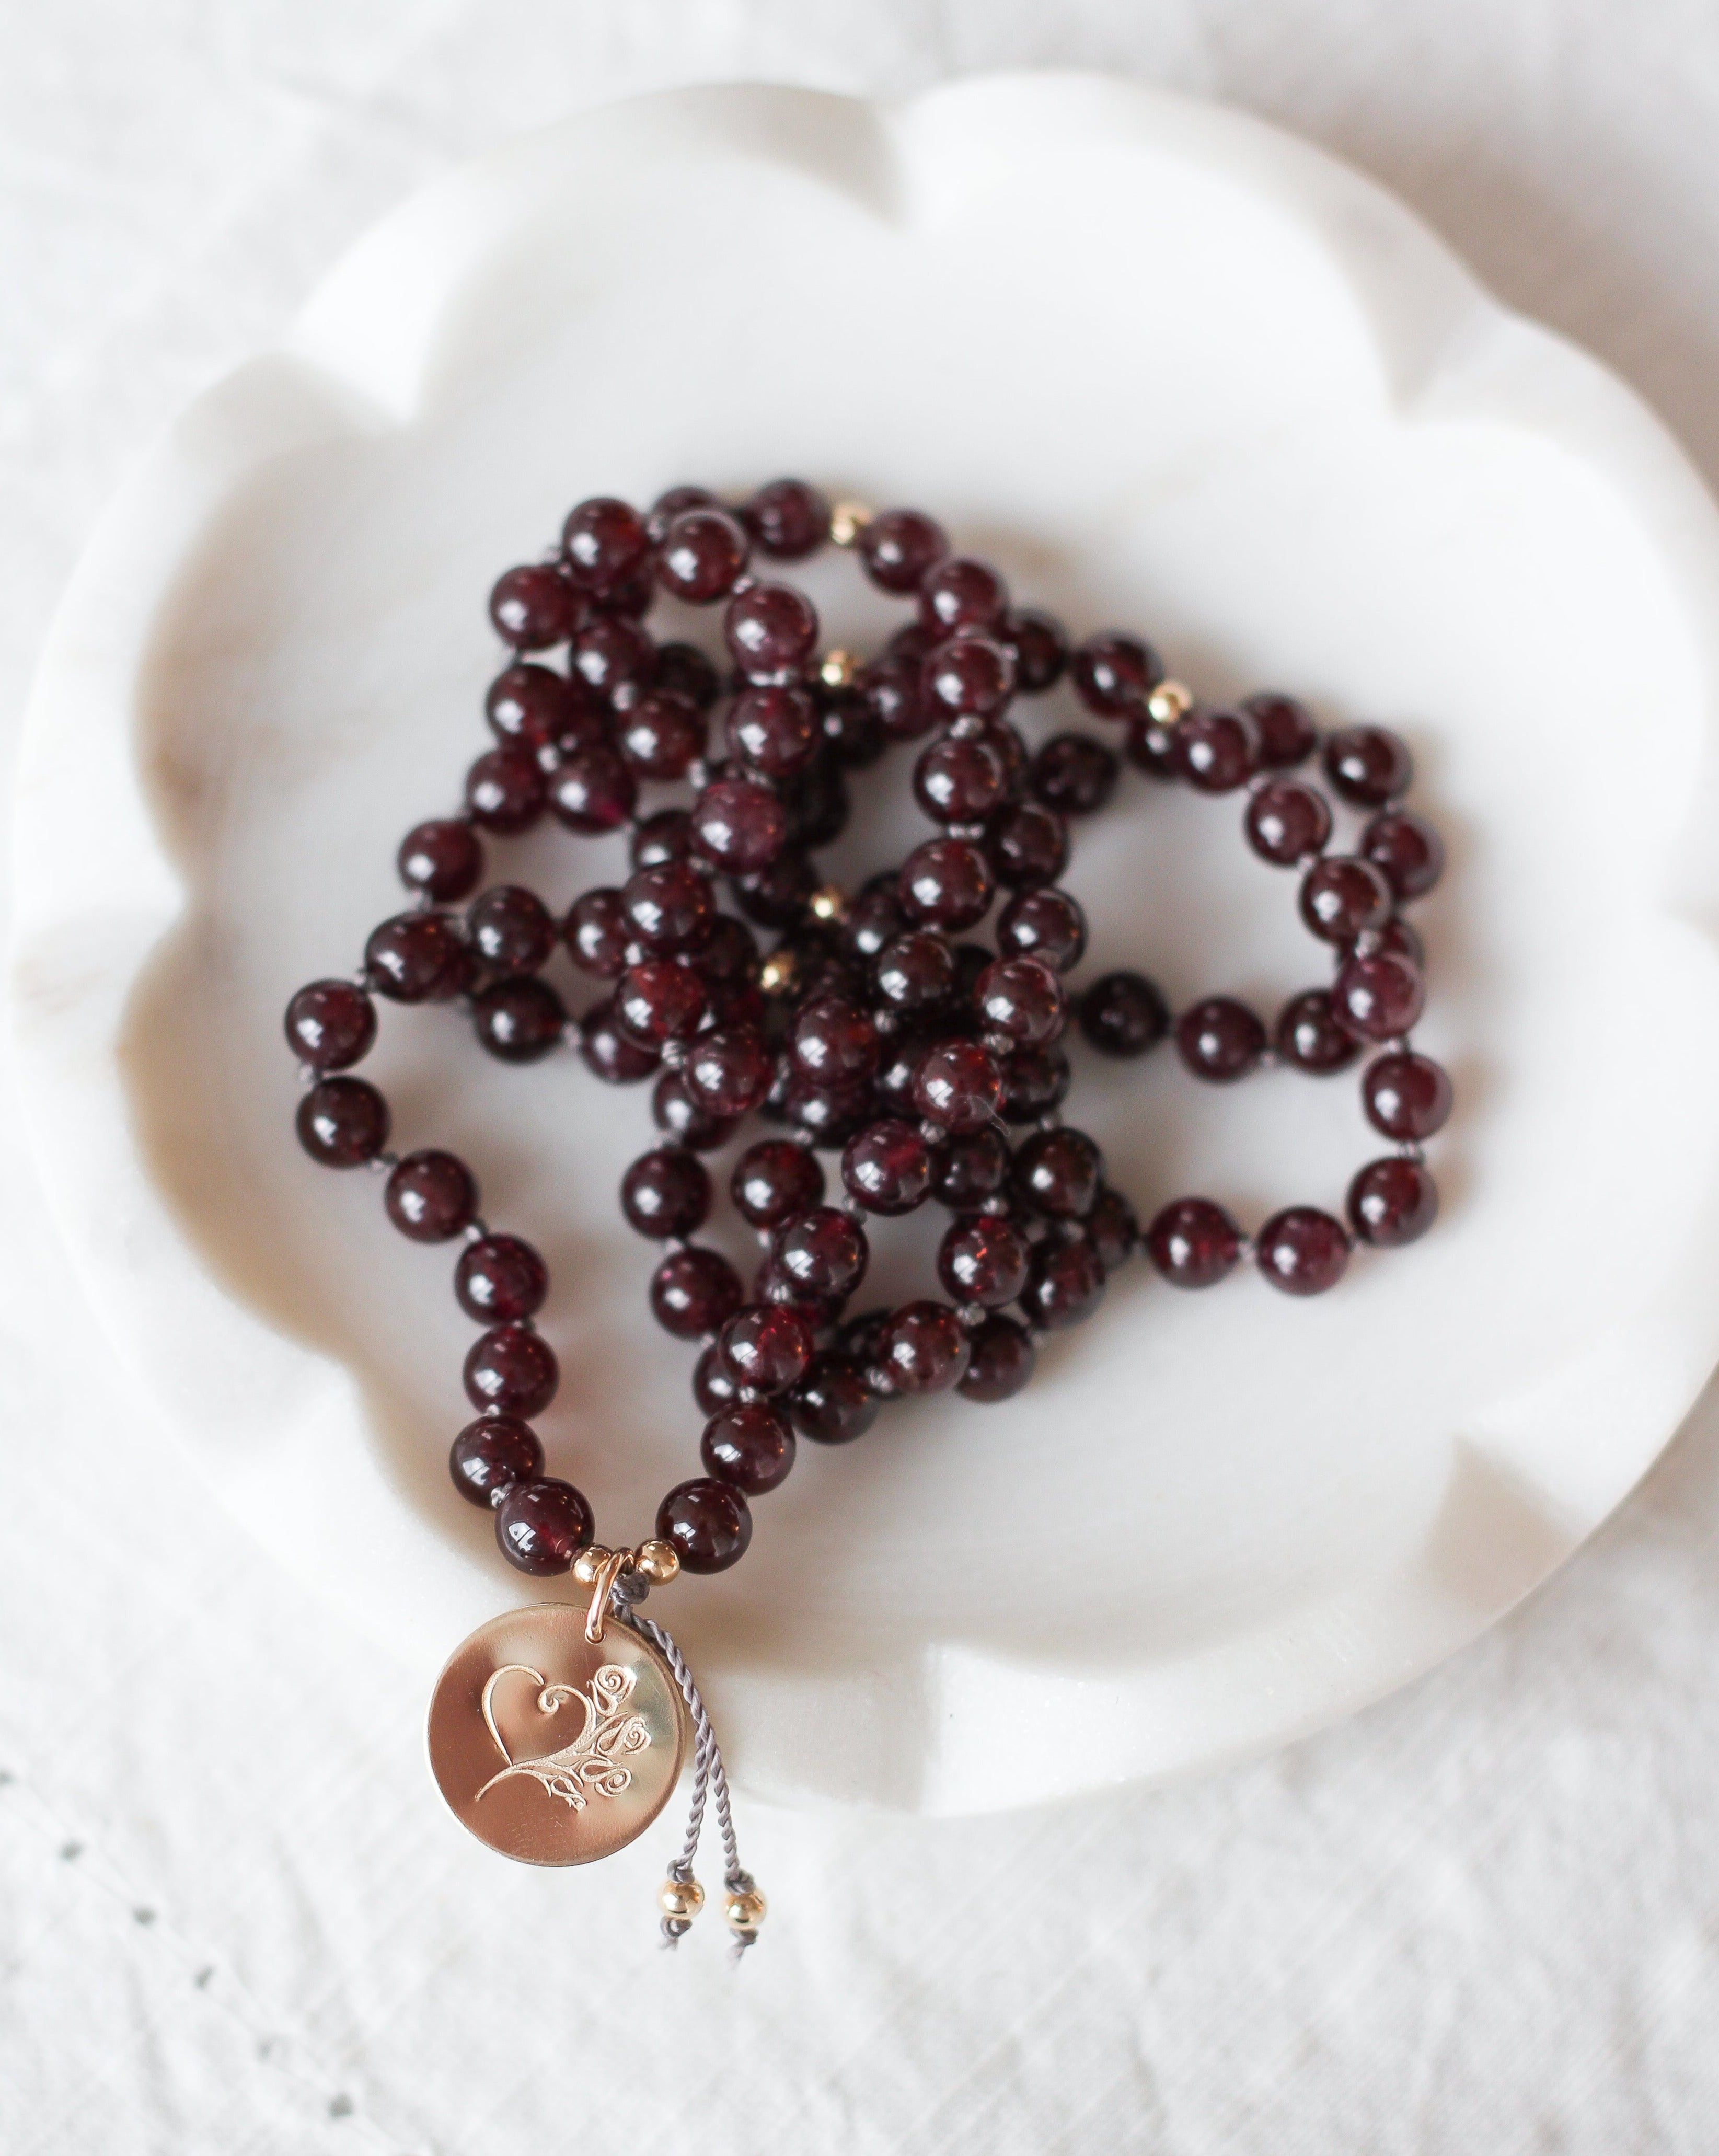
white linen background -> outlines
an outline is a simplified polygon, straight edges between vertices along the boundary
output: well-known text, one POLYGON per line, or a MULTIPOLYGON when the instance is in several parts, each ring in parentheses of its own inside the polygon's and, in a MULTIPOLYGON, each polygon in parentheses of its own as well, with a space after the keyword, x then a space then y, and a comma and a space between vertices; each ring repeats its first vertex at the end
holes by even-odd
MULTIPOLYGON (((731 1975, 709 1917, 673 1958, 651 1946, 649 1858, 563 1878, 503 1866, 435 1817, 422 1774, 415 1703, 376 1683, 332 1619, 247 1546, 136 1405, 80 1306, 10 1113, 0 1109, 0 2145, 9 2156, 329 2151, 485 2156, 569 2147, 968 2156, 1049 2152, 1533 2152, 1709 2151, 1719 2144, 1719 1720, 1711 1707, 1719 1620, 1719 1414, 1709 1404, 1621 1515, 1532 1603, 1441 1671, 1352 1722, 1255 1766, 1181 1788, 971 1823, 746 1810, 744 1839, 777 1912, 749 1965, 731 1975), (221 1697, 263 1671, 277 1720, 267 1752, 237 1757, 218 1741, 221 1697)), ((8 772, 22 699, 50 610, 99 509, 144 442, 196 391, 275 336, 326 266, 378 213, 461 157, 579 106, 673 82, 757 77, 888 94, 1001 65, 1100 65, 1234 102, 1307 133, 1399 190, 1511 302, 1593 347, 1656 404, 1710 475, 1719 464, 1719 15, 1703 0, 6 0, 0 8, 1 702, 8 772)))

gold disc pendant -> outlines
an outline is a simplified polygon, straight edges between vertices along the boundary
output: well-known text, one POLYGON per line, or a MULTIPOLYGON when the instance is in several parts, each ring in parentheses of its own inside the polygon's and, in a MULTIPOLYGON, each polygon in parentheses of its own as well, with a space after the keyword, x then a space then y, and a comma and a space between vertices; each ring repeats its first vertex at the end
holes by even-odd
POLYGON ((549 1866, 582 1864, 609 1855, 640 1835, 659 1815, 678 1782, 687 1748, 686 1717, 680 1688, 657 1648, 623 1622, 602 1623, 578 1605, 546 1603, 512 1611, 482 1625, 453 1654, 434 1689, 426 1728, 429 1766, 442 1795, 463 1825, 493 1850, 521 1861, 549 1866))

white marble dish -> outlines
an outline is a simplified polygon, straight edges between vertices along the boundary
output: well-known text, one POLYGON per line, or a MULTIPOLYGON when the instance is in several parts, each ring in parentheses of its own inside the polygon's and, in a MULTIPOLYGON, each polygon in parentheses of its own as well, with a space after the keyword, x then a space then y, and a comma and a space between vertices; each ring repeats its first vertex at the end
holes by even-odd
MULTIPOLYGON (((1650 416, 1596 364, 1498 306, 1401 207, 1328 158, 1246 119, 1100 79, 1048 75, 973 81, 895 109, 784 89, 676 92, 582 118, 456 173, 385 221, 327 280, 290 338, 199 398, 114 506, 69 592, 37 683, 21 783, 14 1018, 39 1162, 96 1309, 192 1460, 262 1543, 428 1676, 468 1628, 526 1592, 444 1476, 468 1332, 448 1293, 449 1258, 392 1235, 372 1178, 318 1173, 290 1139, 296 1085, 278 1014, 298 982, 352 966, 368 925, 398 905, 391 855, 406 826, 454 801, 495 656, 482 598, 498 567, 537 553, 577 496, 802 473, 844 494, 921 503, 1076 627, 1138 626, 1207 694, 1275 685, 1408 733, 1453 866, 1423 914, 1434 981, 1424 1043, 1455 1070, 1460 1110, 1433 1154, 1446 1207, 1434 1235, 1301 1304, 1249 1277, 1180 1297, 1136 1267, 1007 1407, 925 1403, 833 1453, 807 1445, 736 1573, 663 1597, 751 1787, 948 1811, 993 1808, 1201 1768, 1290 1739, 1402 1684, 1475 1635, 1578 1546, 1653 1460, 1719 1356, 1718 1035, 1711 712, 1719 526, 1696 480, 1650 416)), ((649 1141, 644 1094, 603 1090, 571 1058, 519 1072, 487 1063, 448 1011, 388 1012, 376 1063, 403 1144, 449 1142, 477 1167, 487 1216, 538 1241, 556 1278, 545 1322, 565 1373, 543 1435, 612 1538, 635 1538, 695 1456, 686 1353, 652 1332, 643 1301, 649 1256, 615 1211, 618 1168, 649 1141)), ((1178 998, 1224 987, 1271 1004, 1321 975, 1283 878, 1246 855, 1235 803, 1198 802, 1133 779, 1076 854, 1099 966, 1142 965, 1178 998)), ((1335 1204, 1369 1145, 1351 1079, 1199 1089, 1166 1055, 1077 1075, 1078 1109, 1142 1207, 1203 1189, 1256 1221, 1280 1202, 1335 1204)), ((491 860, 564 902, 619 855, 546 834, 491 860)), ((833 860, 854 874, 908 829, 895 767, 833 860)), ((840 561, 817 572, 833 640, 893 619, 840 561)), ((885 1286, 931 1278, 912 1230, 882 1258, 885 1286)))

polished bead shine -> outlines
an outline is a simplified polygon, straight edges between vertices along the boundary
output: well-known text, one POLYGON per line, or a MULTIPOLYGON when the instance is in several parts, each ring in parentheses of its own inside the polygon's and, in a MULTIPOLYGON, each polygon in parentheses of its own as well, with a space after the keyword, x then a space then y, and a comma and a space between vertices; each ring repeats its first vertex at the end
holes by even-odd
POLYGON ((505 1494, 496 1509, 496 1540, 503 1555, 517 1568, 536 1578, 566 1573, 593 1537, 595 1525, 588 1502, 573 1486, 556 1478, 540 1478, 516 1485, 505 1494))
POLYGON ((700 1443, 700 1457, 708 1472, 751 1496, 767 1493, 785 1480, 794 1462, 797 1442, 786 1416, 763 1402, 741 1402, 720 1410, 706 1424, 700 1443))
POLYGON ((384 1190, 385 1208, 394 1227, 411 1240, 428 1243, 446 1241, 463 1233, 476 1216, 479 1201, 476 1182, 464 1163, 449 1152, 426 1148, 405 1156, 390 1171, 384 1190))
POLYGON ((541 1257, 533 1246, 518 1237, 494 1233, 469 1243, 462 1251, 455 1269, 454 1288, 457 1301, 469 1316, 485 1324, 518 1322, 531 1317, 541 1307, 548 1289, 548 1272, 541 1257))
POLYGON ((558 1388, 558 1364, 546 1342, 528 1324, 510 1323, 490 1327, 474 1343, 465 1359, 463 1378, 468 1396, 479 1409, 492 1409, 532 1421, 550 1405, 558 1388))
POLYGON ((709 1172, 690 1150, 681 1147, 660 1147, 641 1156, 628 1168, 620 1184, 620 1203, 623 1215, 637 1233, 663 1240, 691 1235, 708 1218, 712 1194, 709 1172))
POLYGON ((512 1415, 485 1414, 460 1430, 449 1449, 449 1473, 455 1487, 468 1502, 490 1511, 498 1507, 515 1487, 541 1477, 544 1463, 543 1447, 529 1424, 512 1415))
POLYGON ((664 1497, 656 1517, 656 1536, 674 1546, 684 1569, 694 1574, 712 1574, 728 1568, 744 1554, 752 1537, 752 1516, 741 1491, 717 1478, 699 1478, 679 1485, 664 1497))
POLYGON ((1403 1157, 1388 1157, 1368 1164, 1353 1178, 1347 1194, 1346 1211, 1357 1238, 1378 1248, 1398 1248, 1419 1239, 1432 1227, 1438 1214, 1438 1196, 1434 1179, 1422 1163, 1403 1157))
POLYGON ((1156 983, 1136 972, 1120 970, 1101 976, 1089 987, 1081 998, 1078 1016, 1082 1034, 1096 1047, 1110 1056, 1132 1059, 1147 1053, 1168 1034, 1172 1021, 1168 1004, 1156 983))
POLYGON ((1272 1216, 1260 1230, 1256 1245, 1256 1262, 1267 1281, 1285 1292, 1304 1296, 1326 1291, 1342 1278, 1348 1262, 1348 1241, 1342 1224, 1328 1214, 1311 1207, 1291 1207, 1272 1216))
POLYGON ((318 1165, 347 1169, 365 1164, 382 1152, 388 1135, 390 1119, 386 1101, 377 1090, 363 1080, 341 1075, 325 1077, 304 1095, 296 1111, 295 1127, 301 1147, 318 1165))
POLYGON ((1209 1200, 1188 1197, 1167 1204, 1151 1222, 1143 1239, 1148 1257, 1157 1270, 1171 1285, 1188 1290, 1213 1286, 1232 1272, 1240 1255, 1241 1239, 1238 1226, 1225 1210, 1209 1200))
POLYGON ((1203 999, 1183 1014, 1176 1023, 1176 1043, 1184 1066, 1194 1075, 1212 1083, 1231 1083, 1256 1069, 1268 1044, 1265 1026, 1255 1013, 1235 998, 1220 996, 1203 999))
POLYGON ((1405 1051, 1379 1057, 1368 1066, 1362 1082, 1363 1108, 1370 1122, 1386 1137, 1403 1143, 1419 1143, 1435 1134, 1448 1120, 1454 1101, 1450 1080, 1440 1065, 1423 1055, 1405 1051))
POLYGON ((354 983, 336 978, 310 983, 296 993, 287 1007, 285 1021, 285 1037, 299 1061, 321 1074, 344 1070, 360 1061, 373 1045, 377 1029, 377 1014, 370 995, 354 983))

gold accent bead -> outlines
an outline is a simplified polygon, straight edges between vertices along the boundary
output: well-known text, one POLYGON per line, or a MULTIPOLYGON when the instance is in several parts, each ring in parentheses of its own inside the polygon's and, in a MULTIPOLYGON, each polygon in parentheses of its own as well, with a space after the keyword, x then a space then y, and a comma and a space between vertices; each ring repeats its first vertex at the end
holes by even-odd
POLYGON ((587 1587, 595 1587, 604 1568, 611 1560, 613 1553, 601 1546, 593 1544, 584 1549, 575 1561, 572 1576, 578 1584, 587 1587))
POLYGON ((705 1902, 704 1890, 695 1879, 678 1880, 671 1876, 665 1879, 659 1892, 659 1903, 663 1914, 673 1919, 690 1922, 699 1914, 705 1902))
POLYGON ((1167 678, 1151 691, 1147 699, 1146 709, 1152 720, 1159 726, 1173 726, 1192 706, 1194 701, 1192 692, 1183 683, 1167 678))
POLYGON ((742 1891, 730 1890, 725 1893, 724 1909, 726 1918, 731 1928, 737 1933, 750 1934, 756 1932, 767 1914, 767 1905, 762 1893, 753 1888, 742 1891))
POLYGON ((855 654, 844 649, 835 649, 824 654, 818 665, 818 678, 825 687, 833 690, 844 690, 852 686, 860 669, 860 662, 855 654))
POLYGON ((767 995, 778 995, 791 993, 798 970, 793 955, 787 951, 777 951, 765 959, 760 968, 759 982, 762 990, 767 995))
POLYGON ((873 512, 863 504, 851 501, 844 501, 835 506, 831 512, 830 533, 834 544, 843 548, 851 547, 856 543, 860 534, 872 520, 873 512))
POLYGON ((681 1568, 678 1552, 672 1543, 661 1539, 652 1539, 641 1545, 634 1555, 634 1570, 652 1587, 665 1586, 675 1579, 681 1568))
POLYGON ((809 911, 818 921, 840 923, 847 919, 849 909, 845 894, 836 886, 826 885, 814 892, 808 902, 809 911))

